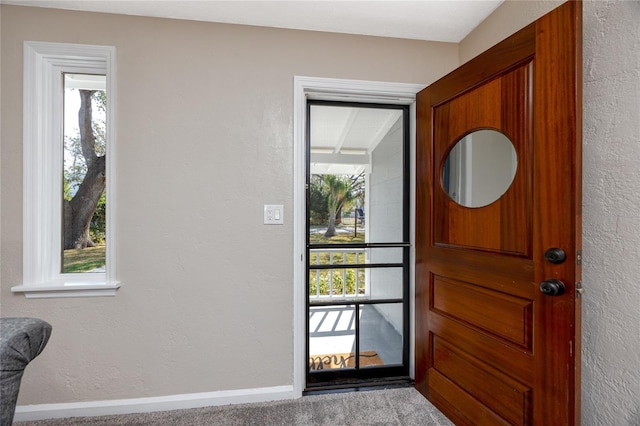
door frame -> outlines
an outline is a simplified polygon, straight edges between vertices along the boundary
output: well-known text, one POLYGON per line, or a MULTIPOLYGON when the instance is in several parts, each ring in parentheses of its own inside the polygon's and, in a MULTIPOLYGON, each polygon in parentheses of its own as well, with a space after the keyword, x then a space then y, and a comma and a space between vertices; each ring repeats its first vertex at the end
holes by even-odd
POLYGON ((410 211, 409 223, 410 231, 410 244, 409 267, 410 283, 409 305, 410 310, 409 325, 409 360, 409 375, 415 378, 414 352, 415 331, 415 278, 414 274, 415 252, 415 194, 416 94, 427 86, 418 84, 324 78, 299 76, 294 76, 294 141, 293 212, 293 293, 293 392, 295 397, 300 397, 305 387, 307 365, 304 361, 306 350, 306 295, 302 283, 306 282, 305 276, 306 270, 306 210, 305 206, 306 198, 305 184, 307 151, 305 138, 307 99, 348 101, 355 102, 373 102, 382 104, 409 105, 410 139, 409 179, 410 211))

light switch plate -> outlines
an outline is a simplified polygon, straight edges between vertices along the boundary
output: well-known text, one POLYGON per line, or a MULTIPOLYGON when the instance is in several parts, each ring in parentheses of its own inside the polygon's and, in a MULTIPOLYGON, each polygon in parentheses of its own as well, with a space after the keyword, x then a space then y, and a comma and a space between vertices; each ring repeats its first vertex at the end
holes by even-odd
POLYGON ((274 225, 275 224, 284 224, 283 215, 283 205, 264 205, 264 224, 274 225))

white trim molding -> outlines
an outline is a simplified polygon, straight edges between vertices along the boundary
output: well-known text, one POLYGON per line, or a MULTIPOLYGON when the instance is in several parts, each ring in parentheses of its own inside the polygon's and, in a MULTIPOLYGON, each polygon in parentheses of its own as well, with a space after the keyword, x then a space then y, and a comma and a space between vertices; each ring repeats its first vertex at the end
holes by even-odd
POLYGON ((25 41, 24 45, 23 176, 23 284, 11 288, 12 292, 22 292, 28 297, 74 297, 114 295, 117 288, 114 250, 116 246, 114 229, 115 195, 115 106, 117 102, 115 82, 116 51, 114 47, 25 41), (106 75, 106 87, 109 99, 106 114, 107 157, 106 162, 107 231, 106 273, 60 274, 62 206, 62 154, 63 150, 62 125, 62 76, 65 72, 106 75))
MULTIPOLYGON (((304 361, 306 334, 305 325, 305 292, 303 286, 305 279, 305 261, 306 246, 305 231, 306 217, 305 206, 306 146, 305 139, 307 99, 329 100, 359 102, 369 102, 404 105, 410 105, 410 147, 411 159, 410 182, 411 206, 415 206, 415 125, 416 115, 415 104, 416 94, 426 86, 418 84, 321 78, 294 76, 294 186, 293 203, 294 261, 293 300, 294 308, 294 381, 293 390, 295 395, 301 395, 305 386, 307 364, 304 361)), ((410 240, 411 244, 410 265, 411 288, 410 297, 411 310, 410 327, 411 332, 410 341, 410 375, 414 375, 414 304, 415 291, 413 266, 415 261, 414 248, 415 237, 414 214, 412 209, 410 220, 410 240)))
POLYGON ((48 419, 73 417, 117 415, 198 408, 234 404, 264 402, 281 400, 294 399, 293 386, 276 386, 272 387, 184 394, 155 397, 113 400, 66 403, 27 405, 16 407, 14 421, 32 421, 48 419))

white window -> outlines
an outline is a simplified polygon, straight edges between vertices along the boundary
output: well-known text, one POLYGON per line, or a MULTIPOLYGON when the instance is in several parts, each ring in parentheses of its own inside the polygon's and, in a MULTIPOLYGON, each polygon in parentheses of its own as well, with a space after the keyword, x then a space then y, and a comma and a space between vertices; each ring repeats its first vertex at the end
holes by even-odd
POLYGON ((23 284, 12 288, 12 292, 22 292, 28 297, 63 297, 114 296, 119 285, 115 278, 114 186, 115 172, 114 110, 116 95, 114 80, 115 72, 115 47, 54 43, 24 42, 24 89, 23 242, 23 284), (84 196, 80 207, 90 206, 89 218, 98 225, 92 225, 90 237, 88 224, 82 238, 69 231, 76 219, 80 196, 76 198, 74 210, 68 207, 86 179, 91 185, 85 185, 84 190, 91 186, 92 197, 84 196), (71 262, 92 253, 98 257, 79 266, 71 266, 71 262), (93 249, 81 252, 82 256, 72 257, 87 245, 93 249), (95 214, 94 204, 99 205, 99 215, 95 214), (94 247, 94 240, 98 240, 99 247, 94 247))

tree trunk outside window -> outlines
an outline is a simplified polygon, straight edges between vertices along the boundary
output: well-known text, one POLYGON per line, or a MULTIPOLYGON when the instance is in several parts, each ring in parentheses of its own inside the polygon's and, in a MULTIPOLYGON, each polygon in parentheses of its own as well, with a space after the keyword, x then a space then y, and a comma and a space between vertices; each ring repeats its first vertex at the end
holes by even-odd
POLYGON ((98 156, 96 152, 96 139, 93 128, 92 97, 95 91, 87 90, 79 90, 81 103, 78 115, 79 121, 81 150, 87 167, 86 174, 76 193, 70 201, 64 200, 64 249, 77 249, 95 246, 89 232, 91 220, 97 207, 100 198, 106 187, 106 177, 105 173, 106 161, 106 154, 98 156))

